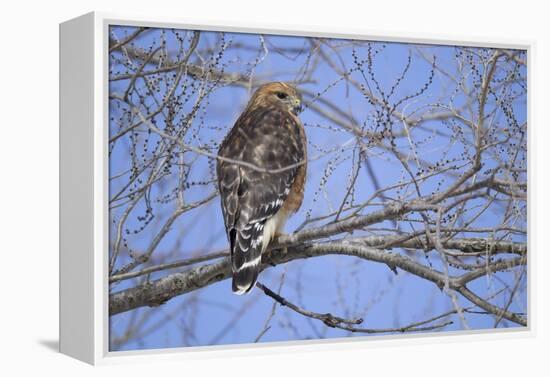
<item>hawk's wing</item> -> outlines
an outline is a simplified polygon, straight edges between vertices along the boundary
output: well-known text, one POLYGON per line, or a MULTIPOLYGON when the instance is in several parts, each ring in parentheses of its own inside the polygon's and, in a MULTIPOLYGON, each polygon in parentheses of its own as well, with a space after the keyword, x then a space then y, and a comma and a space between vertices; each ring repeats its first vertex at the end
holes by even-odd
POLYGON ((262 172, 234 163, 218 160, 217 170, 224 220, 231 250, 233 277, 233 290, 240 294, 249 291, 255 283, 260 269, 261 253, 267 244, 262 238, 266 221, 278 212, 286 199, 299 169, 298 163, 304 159, 305 153, 300 134, 300 125, 295 117, 281 110, 273 108, 257 108, 243 113, 220 147, 219 156, 248 163, 260 168, 271 170, 285 169, 279 172, 262 172))

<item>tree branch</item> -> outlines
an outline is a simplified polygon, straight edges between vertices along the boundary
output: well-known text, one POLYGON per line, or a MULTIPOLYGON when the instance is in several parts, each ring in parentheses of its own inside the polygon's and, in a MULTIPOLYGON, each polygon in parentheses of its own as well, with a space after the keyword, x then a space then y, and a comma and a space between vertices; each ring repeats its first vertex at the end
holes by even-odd
POLYGON ((326 313, 322 314, 303 309, 299 307, 273 291, 261 283, 257 281, 256 286, 261 290, 268 296, 272 298, 276 301, 283 306, 286 306, 292 310, 304 316, 318 320, 322 322, 326 325, 330 327, 335 327, 340 324, 346 324, 357 325, 363 322, 363 318, 352 319, 348 319, 332 315, 331 313, 326 313))
MULTIPOLYGON (((288 248, 286 253, 282 249, 272 250, 270 257, 263 266, 264 269, 273 266, 286 263, 294 260, 333 254, 354 256, 366 260, 385 264, 394 269, 398 268, 432 282, 442 289, 447 280, 449 288, 459 293, 477 305, 488 311, 493 310, 500 315, 503 311, 486 302, 482 306, 478 303, 484 300, 463 289, 461 277, 449 277, 439 271, 421 264, 408 257, 395 253, 367 247, 345 241, 314 244, 304 244, 288 248)), ((109 302, 109 313, 113 315, 144 306, 157 306, 172 298, 204 287, 219 281, 229 278, 231 274, 230 260, 227 258, 222 261, 211 264, 196 267, 184 272, 172 274, 166 277, 115 293, 111 294, 109 302)), ((499 263, 491 267, 492 272, 506 269, 525 263, 525 257, 516 263, 499 263)), ((524 318, 504 312, 503 317, 522 325, 526 323, 524 318)), ((485 271, 485 267, 479 270, 485 271)))
POLYGON ((289 301, 285 298, 271 290, 261 283, 257 281, 256 287, 263 291, 266 295, 272 298, 281 305, 289 308, 297 313, 309 318, 315 319, 320 321, 328 327, 337 328, 351 332, 372 334, 402 332, 414 332, 429 331, 445 327, 453 323, 452 321, 447 321, 443 323, 422 327, 421 325, 431 322, 444 316, 439 316, 426 320, 409 324, 409 325, 397 328, 386 328, 376 329, 355 327, 363 322, 363 318, 351 319, 347 319, 335 316, 330 313, 318 313, 303 309, 289 301))

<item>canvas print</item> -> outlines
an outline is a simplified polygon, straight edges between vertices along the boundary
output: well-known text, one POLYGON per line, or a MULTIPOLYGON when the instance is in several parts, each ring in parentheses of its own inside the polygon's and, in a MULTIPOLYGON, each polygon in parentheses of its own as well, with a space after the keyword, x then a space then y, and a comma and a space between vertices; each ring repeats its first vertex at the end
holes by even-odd
POLYGON ((110 25, 108 63, 109 96, 109 239, 108 272, 109 296, 109 351, 118 351, 368 337, 514 329, 528 327, 527 174, 527 56, 526 50, 328 38, 110 25))

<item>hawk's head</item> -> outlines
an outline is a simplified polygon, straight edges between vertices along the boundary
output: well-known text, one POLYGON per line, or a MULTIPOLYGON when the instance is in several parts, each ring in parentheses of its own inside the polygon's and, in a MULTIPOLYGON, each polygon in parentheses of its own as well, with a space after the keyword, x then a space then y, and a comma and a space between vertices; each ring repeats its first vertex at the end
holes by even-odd
POLYGON ((249 101, 248 107, 263 106, 272 106, 281 107, 291 112, 295 115, 297 115, 303 110, 302 105, 302 98, 296 87, 290 84, 282 82, 270 82, 259 87, 249 101))

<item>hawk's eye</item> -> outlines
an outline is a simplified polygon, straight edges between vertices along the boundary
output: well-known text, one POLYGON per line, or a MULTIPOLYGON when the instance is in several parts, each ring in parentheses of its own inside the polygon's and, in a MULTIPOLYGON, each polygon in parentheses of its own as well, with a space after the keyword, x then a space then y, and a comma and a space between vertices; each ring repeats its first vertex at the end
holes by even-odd
POLYGON ((279 92, 278 91, 277 96, 279 99, 284 99, 288 97, 289 96, 285 93, 283 92, 279 92))

